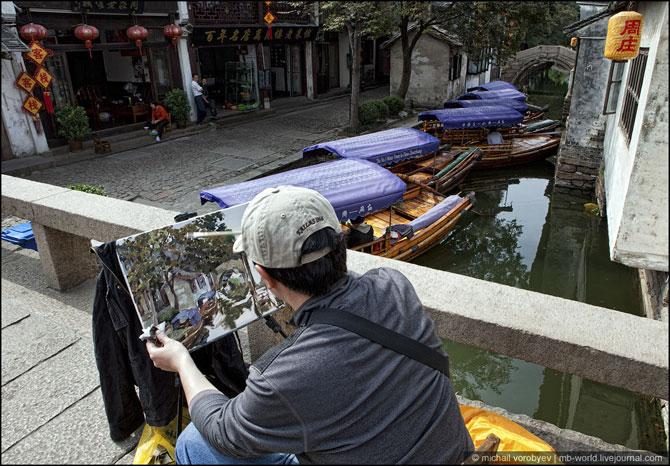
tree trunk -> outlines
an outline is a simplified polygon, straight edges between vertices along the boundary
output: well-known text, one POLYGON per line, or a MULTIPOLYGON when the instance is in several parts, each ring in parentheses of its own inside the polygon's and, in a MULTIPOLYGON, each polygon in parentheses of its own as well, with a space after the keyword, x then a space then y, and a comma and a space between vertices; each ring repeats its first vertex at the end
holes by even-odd
POLYGON ((408 18, 403 17, 400 24, 401 34, 402 67, 401 79, 398 87, 395 92, 397 96, 404 100, 408 91, 411 74, 411 57, 413 48, 410 47, 408 28, 409 24, 408 18))
POLYGON ((358 111, 360 96, 360 87, 361 65, 360 61, 361 47, 361 38, 355 26, 347 25, 347 27, 352 55, 351 91, 350 106, 350 121, 349 125, 352 131, 358 131, 360 127, 358 111))

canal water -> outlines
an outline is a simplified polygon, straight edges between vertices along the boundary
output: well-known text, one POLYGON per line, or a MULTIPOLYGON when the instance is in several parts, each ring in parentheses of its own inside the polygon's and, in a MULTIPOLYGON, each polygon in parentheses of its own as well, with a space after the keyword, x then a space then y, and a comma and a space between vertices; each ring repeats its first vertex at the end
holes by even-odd
MULTIPOLYGON (((553 189, 554 165, 545 161, 520 168, 471 173, 463 186, 463 192, 475 191, 477 202, 442 243, 413 261, 420 265, 604 307, 636 315, 643 315, 639 285, 635 270, 610 261, 609 256, 606 219, 586 213, 582 204, 589 201, 553 189)), ((631 448, 658 451, 665 450, 662 423, 658 403, 650 398, 512 358, 445 340, 445 347, 450 355, 455 389, 463 396, 574 430, 631 448)))

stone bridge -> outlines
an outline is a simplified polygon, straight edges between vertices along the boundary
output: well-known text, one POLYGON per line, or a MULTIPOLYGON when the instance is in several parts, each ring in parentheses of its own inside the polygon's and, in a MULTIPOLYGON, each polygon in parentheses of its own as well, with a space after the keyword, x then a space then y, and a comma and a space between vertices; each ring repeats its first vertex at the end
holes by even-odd
POLYGON ((502 71, 501 79, 518 85, 523 84, 529 75, 537 71, 548 68, 555 65, 558 68, 569 73, 574 66, 576 58, 576 52, 568 47, 551 45, 542 45, 520 51, 506 63, 502 71))

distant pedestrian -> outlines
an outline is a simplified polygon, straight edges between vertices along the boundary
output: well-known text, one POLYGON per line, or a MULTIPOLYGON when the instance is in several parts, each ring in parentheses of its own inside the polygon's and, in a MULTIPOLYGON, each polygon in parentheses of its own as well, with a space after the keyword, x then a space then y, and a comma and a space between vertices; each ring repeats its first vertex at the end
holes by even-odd
POLYGON ((155 141, 160 143, 165 127, 170 123, 170 116, 165 107, 155 100, 150 105, 152 109, 151 119, 144 128, 146 130, 151 129, 152 133, 151 134, 155 136, 155 141))
POLYGON ((197 124, 201 124, 206 116, 206 109, 207 111, 208 102, 206 98, 203 94, 203 89, 199 82, 199 76, 193 73, 191 86, 195 101, 196 106, 197 118, 197 124))

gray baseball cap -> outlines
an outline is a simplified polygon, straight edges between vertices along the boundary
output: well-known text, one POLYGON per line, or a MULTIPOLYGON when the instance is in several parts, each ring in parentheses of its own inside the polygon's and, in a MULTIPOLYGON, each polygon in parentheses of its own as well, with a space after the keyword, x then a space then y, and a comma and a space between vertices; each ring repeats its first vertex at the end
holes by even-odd
POLYGON ((304 242, 310 235, 327 227, 333 228, 338 233, 342 229, 332 205, 318 192, 310 189, 292 186, 279 186, 274 188, 267 188, 255 196, 247 207, 243 215, 241 225, 241 234, 234 243, 233 252, 245 252, 248 258, 255 263, 270 268, 294 268, 321 258, 330 252, 330 247, 301 256, 301 252, 304 242))

